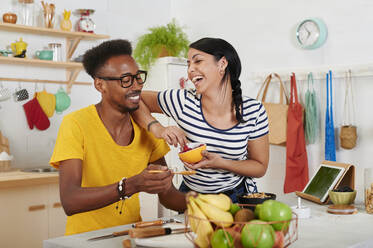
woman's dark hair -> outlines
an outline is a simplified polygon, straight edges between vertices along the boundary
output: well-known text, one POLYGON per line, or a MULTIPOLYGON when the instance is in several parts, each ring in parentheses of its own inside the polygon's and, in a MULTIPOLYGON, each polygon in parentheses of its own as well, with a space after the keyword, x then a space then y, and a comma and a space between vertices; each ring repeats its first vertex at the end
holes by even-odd
POLYGON ((87 73, 93 78, 95 78, 96 74, 101 67, 106 63, 108 59, 115 56, 124 55, 132 55, 132 48, 131 43, 127 40, 119 39, 115 39, 117 40, 112 40, 106 41, 97 46, 87 50, 83 56, 83 65, 87 73))
POLYGON ((236 113, 236 117, 237 121, 241 123, 245 122, 243 119, 240 109, 242 102, 242 96, 241 83, 239 79, 241 72, 241 64, 240 59, 236 51, 233 46, 226 41, 222 39, 218 38, 203 38, 196 41, 189 45, 189 47, 209 54, 214 56, 216 61, 219 61, 224 56, 228 62, 228 66, 226 67, 224 75, 222 79, 222 83, 226 82, 229 76, 231 82, 233 103, 235 107, 236 113))

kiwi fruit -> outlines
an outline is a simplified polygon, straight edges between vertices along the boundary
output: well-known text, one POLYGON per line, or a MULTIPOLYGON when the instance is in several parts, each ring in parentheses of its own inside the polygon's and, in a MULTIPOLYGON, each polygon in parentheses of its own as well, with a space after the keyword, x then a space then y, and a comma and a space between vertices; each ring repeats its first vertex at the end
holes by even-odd
POLYGON ((253 211, 249 209, 243 208, 236 212, 236 214, 234 216, 234 221, 239 222, 247 222, 251 220, 255 219, 255 215, 253 211))

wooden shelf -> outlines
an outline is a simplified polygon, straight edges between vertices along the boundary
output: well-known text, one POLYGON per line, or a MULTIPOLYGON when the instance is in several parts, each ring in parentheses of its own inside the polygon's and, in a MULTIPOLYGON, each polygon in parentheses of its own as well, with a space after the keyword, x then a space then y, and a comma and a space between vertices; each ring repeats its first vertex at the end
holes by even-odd
POLYGON ((59 62, 47 60, 34 59, 24 58, 8 57, 0 56, 0 63, 7 64, 15 64, 20 65, 35 66, 53 68, 75 69, 83 70, 83 66, 82 63, 74 62, 59 62))
MULTIPOLYGON (((60 62, 26 58, 4 57, 0 57, 0 64, 5 64, 31 66, 53 68, 60 68, 66 70, 66 81, 50 80, 15 78, 10 78, 0 77, 0 80, 9 81, 37 82, 46 83, 67 84, 67 91, 69 93, 73 84, 89 85, 92 83, 84 82, 75 82, 76 79, 79 73, 83 68, 82 63, 76 62, 60 62)), ((39 35, 63 37, 66 37, 66 60, 69 61, 81 40, 97 40, 110 38, 110 36, 106 35, 92 33, 78 32, 65 31, 57 29, 53 29, 15 24, 4 23, 0 23, 0 30, 21 33, 27 33, 39 35)))
POLYGON ((78 32, 65 31, 56 29, 52 29, 39 27, 30 26, 15 24, 4 23, 0 23, 0 30, 2 30, 14 32, 18 32, 36 34, 40 35, 55 36, 64 37, 72 39, 79 38, 89 40, 91 40, 106 39, 111 37, 107 35, 96 34, 92 33, 78 32))

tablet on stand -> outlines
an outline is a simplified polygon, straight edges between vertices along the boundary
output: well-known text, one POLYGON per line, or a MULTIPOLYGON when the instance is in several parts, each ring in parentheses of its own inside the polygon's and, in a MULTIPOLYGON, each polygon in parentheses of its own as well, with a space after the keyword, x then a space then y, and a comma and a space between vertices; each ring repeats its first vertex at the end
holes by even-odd
POLYGON ((323 161, 314 176, 310 179, 308 183, 302 192, 296 191, 296 195, 305 199, 315 202, 319 204, 327 204, 329 200, 328 192, 341 186, 348 186, 354 190, 355 169, 353 165, 349 164, 340 163, 329 161, 323 161))

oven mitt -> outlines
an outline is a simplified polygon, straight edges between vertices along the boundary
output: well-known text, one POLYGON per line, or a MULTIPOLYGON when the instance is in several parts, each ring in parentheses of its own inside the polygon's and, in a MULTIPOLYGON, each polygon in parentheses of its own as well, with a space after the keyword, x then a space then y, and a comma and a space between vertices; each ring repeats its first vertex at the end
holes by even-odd
POLYGON ((57 114, 60 114, 70 106, 71 102, 71 100, 67 93, 66 93, 62 87, 60 87, 58 91, 55 95, 56 103, 55 110, 57 114))
POLYGON ((48 118, 42 109, 37 99, 38 98, 34 98, 23 105, 24 110, 26 115, 27 121, 30 129, 34 129, 33 128, 35 125, 37 129, 42 130, 46 130, 50 125, 49 119, 48 118))
POLYGON ((35 95, 42 109, 47 116, 47 117, 51 117, 53 116, 56 104, 56 99, 54 95, 54 94, 49 93, 45 90, 44 90, 40 92, 36 92, 35 95))

